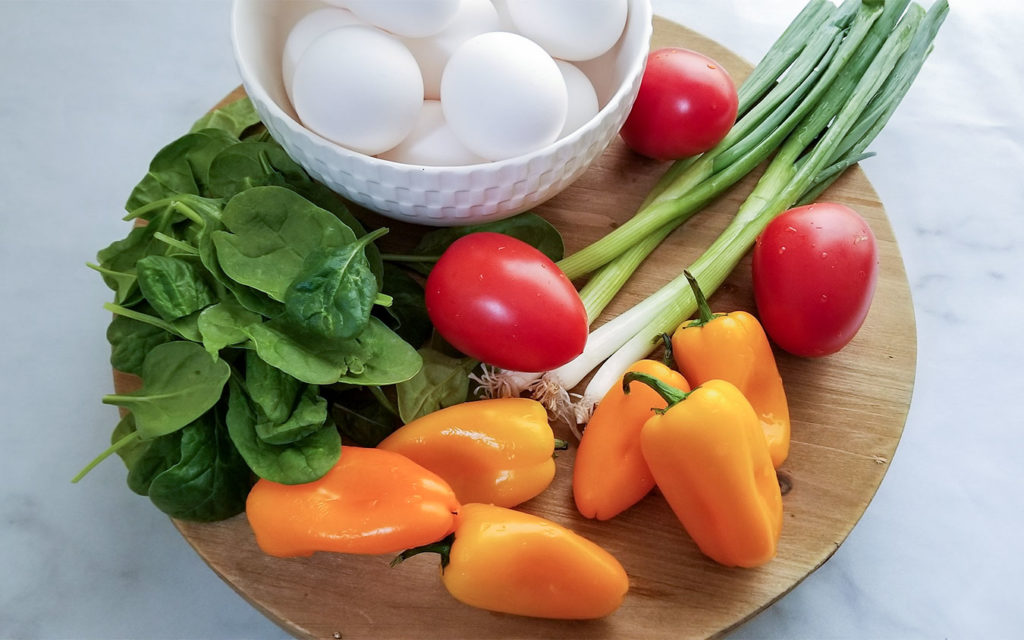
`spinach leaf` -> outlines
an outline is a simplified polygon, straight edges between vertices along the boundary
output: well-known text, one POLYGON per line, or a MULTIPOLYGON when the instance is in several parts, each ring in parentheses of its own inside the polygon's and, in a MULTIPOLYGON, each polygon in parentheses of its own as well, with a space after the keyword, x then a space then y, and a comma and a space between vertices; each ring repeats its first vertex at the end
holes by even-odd
POLYGON ((180 459, 182 431, 179 430, 150 440, 143 441, 136 439, 131 445, 123 447, 130 449, 129 458, 133 461, 128 467, 127 484, 132 491, 140 495, 148 496, 150 487, 154 478, 162 472, 175 464, 180 459))
POLYGON ((196 419, 216 404, 220 397, 224 385, 230 375, 230 366, 222 360, 213 358, 198 344, 186 341, 173 341, 156 346, 146 355, 141 368, 142 387, 135 392, 105 395, 102 402, 123 407, 133 412, 138 433, 142 439, 151 439, 177 430, 196 419))
POLYGON ((382 291, 393 299, 388 307, 375 306, 373 313, 404 340, 414 346, 422 345, 429 340, 433 331, 433 325, 426 310, 423 286, 403 269, 391 263, 385 263, 383 267, 383 280, 382 291))
POLYGON ((167 246, 156 238, 156 234, 169 229, 169 218, 165 215, 143 226, 136 226, 131 229, 125 238, 115 241, 97 253, 98 265, 91 265, 94 269, 100 272, 106 285, 115 292, 115 302, 124 305, 132 305, 143 297, 138 287, 136 266, 139 260, 150 255, 163 255, 167 246))
POLYGON ((325 247, 314 250, 307 256, 297 277, 289 286, 284 297, 286 312, 291 320, 314 336, 332 339, 353 338, 366 327, 379 292, 377 279, 372 272, 364 251, 365 247, 388 230, 379 229, 373 233, 365 235, 353 242, 340 247, 325 247))
POLYGON ((224 273, 234 281, 261 291, 278 301, 283 301, 287 288, 300 272, 305 258, 318 247, 342 247, 356 239, 355 233, 327 211, 318 207, 296 193, 283 187, 265 186, 246 190, 229 200, 220 219, 228 231, 214 231, 212 237, 220 266, 224 273))
POLYGON ((257 409, 268 421, 276 423, 284 422, 293 411, 305 385, 299 380, 268 364, 252 351, 247 351, 245 362, 245 387, 257 409))
POLYGON ((364 385, 384 385, 393 384, 410 378, 419 370, 422 361, 415 349, 373 316, 364 331, 354 338, 339 340, 325 340, 310 342, 289 332, 288 324, 273 320, 249 327, 247 331, 259 356, 267 363, 304 382, 320 385, 342 382, 364 385))
POLYGON ((250 99, 246 96, 209 112, 196 121, 189 131, 193 133, 205 129, 220 129, 239 139, 244 139, 258 128, 262 129, 259 115, 250 99))
POLYGON ((262 361, 252 350, 246 353, 245 387, 257 413, 256 430, 260 439, 271 444, 288 444, 303 438, 322 427, 327 420, 327 401, 320 396, 318 386, 305 384, 262 361))
POLYGON ((479 362, 470 358, 454 358, 429 348, 421 348, 419 353, 423 361, 423 366, 417 374, 408 380, 397 384, 398 409, 402 420, 406 423, 427 414, 445 407, 464 402, 469 394, 469 374, 479 362))
POLYGON ((226 347, 240 344, 249 339, 245 330, 248 326, 262 321, 262 317, 258 314, 245 308, 235 298, 225 298, 218 303, 208 307, 199 314, 197 321, 197 327, 204 347, 212 355, 218 354, 220 350, 226 347))
POLYGON ((327 391, 331 415, 341 434, 343 442, 365 447, 374 447, 403 424, 398 416, 380 401, 371 387, 353 387, 342 391, 337 392, 327 391))
MULTIPOLYGON (((136 438, 129 441, 119 447, 115 451, 129 470, 133 469, 143 457, 152 441, 143 441, 136 438)), ((115 446, 123 437, 136 432, 134 417, 130 412, 126 412, 115 427, 111 436, 111 444, 115 446)))
POLYGON ((339 433, 333 424, 329 423, 299 441, 286 445, 269 444, 260 439, 256 432, 256 413, 241 385, 233 380, 229 382, 229 396, 226 421, 231 440, 250 468, 261 478, 284 484, 298 484, 316 480, 334 466, 341 454, 341 442, 339 433))
POLYGON ((195 521, 213 521, 225 519, 242 512, 252 483, 251 471, 232 444, 216 410, 210 411, 180 430, 153 440, 129 469, 128 486, 137 493, 148 496, 157 508, 171 517, 195 521))
POLYGON ((147 353, 157 346, 173 340, 174 336, 163 329, 146 323, 116 314, 109 324, 106 333, 107 339, 111 346, 110 364, 113 368, 123 372, 137 375, 141 373, 143 361, 147 353))
MULTIPOLYGON (((561 235, 553 225, 543 218, 531 212, 526 212, 501 220, 472 225, 442 228, 425 233, 411 253, 420 256, 440 256, 455 240, 472 233, 484 231, 500 233, 514 237, 535 247, 555 262, 562 258, 564 253, 564 245, 561 235)), ((429 271, 430 266, 418 262, 414 267, 423 272, 429 271)))
POLYGON ((266 294, 232 280, 221 269, 213 239, 213 233, 223 229, 219 214, 215 217, 205 216, 202 224, 198 226, 196 241, 199 251, 200 261, 217 283, 230 292, 236 302, 245 309, 255 314, 270 317, 274 317, 283 313, 283 304, 273 300, 266 294))
POLYGON ((198 331, 198 313, 194 314, 168 322, 159 317, 146 312, 150 309, 148 305, 142 304, 133 308, 107 303, 102 306, 113 313, 160 329, 176 337, 195 342, 199 342, 201 337, 198 331))
POLYGON ((130 212, 144 205, 178 194, 188 194, 203 195, 206 191, 210 164, 218 152, 239 141, 232 134, 219 129, 204 129, 183 135, 159 151, 151 162, 147 173, 133 190, 124 207, 130 212))
POLYGON ((171 321, 187 316, 216 302, 216 296, 204 278, 203 271, 187 259, 158 255, 148 255, 138 261, 136 266, 139 286, 144 296, 149 303, 163 319, 171 321))
POLYGON ((275 141, 253 141, 233 145, 221 151, 213 160, 210 167, 210 192, 220 197, 230 198, 250 188, 261 186, 276 186, 289 187, 293 185, 302 185, 312 181, 307 173, 275 141))
POLYGON ((311 385, 305 385, 293 410, 281 421, 267 419, 257 410, 258 419, 255 427, 257 435, 261 441, 269 444, 280 445, 286 445, 299 441, 322 428, 327 422, 328 416, 327 401, 319 395, 318 387, 311 385))

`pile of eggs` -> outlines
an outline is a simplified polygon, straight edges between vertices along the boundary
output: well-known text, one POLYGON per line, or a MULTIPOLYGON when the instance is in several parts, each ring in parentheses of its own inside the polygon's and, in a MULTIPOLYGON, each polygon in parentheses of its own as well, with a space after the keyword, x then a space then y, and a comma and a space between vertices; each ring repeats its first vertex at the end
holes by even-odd
POLYGON ((600 105, 592 82, 576 63, 596 58, 613 47, 624 30, 627 14, 626 0, 329 0, 328 4, 302 16, 288 34, 283 53, 282 67, 285 90, 302 124, 324 138, 354 151, 400 163, 436 166, 462 166, 514 157, 540 149, 575 131, 597 114, 600 105))

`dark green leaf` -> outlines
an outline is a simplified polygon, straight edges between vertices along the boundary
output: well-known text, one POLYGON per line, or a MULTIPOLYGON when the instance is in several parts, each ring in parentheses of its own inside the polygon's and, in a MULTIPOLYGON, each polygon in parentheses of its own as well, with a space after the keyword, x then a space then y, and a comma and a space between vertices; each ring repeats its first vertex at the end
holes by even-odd
POLYGON ((230 374, 230 367, 222 360, 213 358, 198 344, 185 341, 173 341, 155 347, 145 357, 141 369, 142 387, 134 392, 108 395, 103 398, 104 403, 124 407, 134 414, 137 429, 142 439, 151 439, 177 430, 196 419, 215 405, 230 374))
POLYGON ((230 298, 208 307, 199 314, 197 322, 198 330, 205 348, 212 355, 216 355, 223 348, 244 343, 248 338, 245 328, 249 326, 261 322, 262 318, 259 314, 245 308, 235 298, 230 298))
POLYGON ((138 284, 144 296, 149 303, 164 320, 172 321, 194 313, 214 303, 217 299, 214 292, 204 278, 203 270, 187 259, 158 255, 148 255, 137 262, 138 284))
POLYGON ((150 487, 154 478, 161 473, 172 466, 180 459, 181 451, 181 429, 151 440, 142 441, 132 446, 135 450, 131 456, 132 460, 127 477, 127 484, 132 491, 140 495, 148 496, 150 487))
MULTIPOLYGON (((116 452, 129 470, 133 469, 145 454, 151 442, 136 439, 118 448, 116 452)), ((129 434, 135 432, 135 427, 134 418, 131 413, 126 413, 114 428, 111 437, 111 444, 113 445, 129 434)))
POLYGON ((142 206, 174 195, 185 194, 205 195, 210 164, 217 153, 231 145, 237 143, 237 139, 228 132, 217 129, 205 129, 184 135, 161 149, 152 160, 148 172, 133 190, 125 206, 129 212, 142 206))
POLYGON ((479 362, 470 358, 453 358, 429 348, 423 348, 418 351, 423 360, 423 364, 419 372, 408 380, 397 384, 398 407, 401 418, 405 423, 448 406, 464 402, 469 392, 469 374, 479 362))
POLYGON ((365 247, 386 230, 381 229, 374 233, 365 235, 353 242, 340 247, 325 247, 313 250, 307 257, 299 274, 287 289, 284 298, 286 312, 291 320, 313 336, 334 339, 351 338, 361 333, 367 324, 378 293, 378 282, 365 255, 365 247))
POLYGON ((297 402, 290 414, 283 421, 270 420, 257 409, 256 433, 263 442, 276 445, 285 445, 297 442, 323 427, 327 423, 328 413, 326 400, 319 395, 318 387, 311 385, 305 385, 297 402))
POLYGON ((322 247, 339 247, 350 243, 356 239, 354 232, 342 223, 332 214, 286 188, 268 186, 249 189, 232 198, 225 207, 221 220, 228 231, 215 231, 212 235, 219 264, 224 273, 236 282, 263 292, 275 300, 282 301, 288 287, 300 272, 305 259, 313 251, 322 247))
POLYGON ((421 359, 416 350, 374 317, 360 335, 350 339, 309 342, 289 332, 288 325, 277 320, 249 327, 248 332, 258 354, 264 361, 309 384, 325 385, 340 382, 363 385, 385 385, 397 383, 413 376, 420 369, 421 359))
POLYGON ((212 411, 181 430, 177 457, 172 464, 155 475, 148 487, 148 497, 161 511, 172 517, 185 520, 205 522, 223 520, 244 511, 246 499, 252 484, 252 472, 232 443, 216 412, 212 411))
POLYGON ((213 160, 210 167, 210 192, 220 197, 230 198, 250 188, 261 186, 278 186, 287 187, 306 183, 311 181, 307 173, 274 141, 253 141, 236 144, 221 151, 213 160))
POLYGON ((433 325, 426 311, 423 286, 403 269, 390 263, 385 263, 383 269, 383 282, 382 291, 393 299, 389 307, 374 307, 374 314, 408 343, 417 346, 425 344, 433 331, 433 325))
POLYGON ((140 374, 145 356, 155 347, 166 342, 173 340, 174 336, 163 329, 155 326, 119 315, 115 315, 108 326, 106 334, 107 339, 111 346, 110 364, 114 369, 131 374, 140 374))
POLYGON ((366 387, 355 387, 339 393, 331 395, 331 414, 340 432, 345 443, 366 447, 375 447, 385 438, 402 425, 400 418, 379 402, 376 396, 366 387))
MULTIPOLYGON (((561 236, 555 227, 545 219, 531 212, 527 212, 501 220, 473 225, 441 228, 424 234, 420 241, 414 249, 412 254, 422 256, 440 256, 455 240, 472 233, 486 231, 505 234, 523 241, 538 249, 553 261, 561 260, 564 253, 564 245, 561 236)), ((419 265, 420 270, 429 271, 431 265, 419 265)))
POLYGON ((240 139, 244 138, 262 123, 252 101, 246 96, 209 112, 194 123, 190 131, 193 133, 205 129, 222 129, 234 137, 240 139))
POLYGON ((245 385, 249 395, 258 410, 267 420, 277 423, 284 422, 293 412, 305 385, 297 379, 277 368, 268 364, 260 358, 256 352, 247 351, 245 361, 245 385))
POLYGON ((289 445, 274 445, 265 442, 258 437, 256 430, 257 414, 241 386, 232 380, 229 384, 229 400, 226 420, 230 436, 237 449, 252 470, 259 476, 268 480, 284 484, 298 484, 316 480, 334 466, 341 454, 341 442, 339 433, 333 424, 329 423, 305 438, 289 445))

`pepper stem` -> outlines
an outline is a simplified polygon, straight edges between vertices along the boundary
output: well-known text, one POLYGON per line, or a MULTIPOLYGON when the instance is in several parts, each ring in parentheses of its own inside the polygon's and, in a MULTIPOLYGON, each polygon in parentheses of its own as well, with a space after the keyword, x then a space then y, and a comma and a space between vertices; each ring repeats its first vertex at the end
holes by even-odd
POLYGON ((705 296, 696 279, 688 270, 684 270, 684 274, 694 295, 697 304, 698 318, 688 323, 688 326, 701 326, 713 320, 716 316, 712 312, 705 296))
POLYGON ((390 562, 390 567, 394 567, 409 558, 422 553, 438 553, 441 560, 441 567, 442 571, 446 568, 450 561, 450 554, 452 545, 455 539, 454 532, 439 541, 406 550, 401 553, 390 562))
POLYGON ((662 333, 659 337, 663 345, 664 351, 663 362, 667 367, 671 368, 675 367, 673 348, 671 337, 668 333, 662 333))
POLYGON ((641 372, 631 371, 624 374, 622 383, 624 393, 629 394, 629 384, 635 381, 643 383, 650 387, 662 397, 666 401, 667 405, 661 412, 666 411, 674 405, 686 399, 693 392, 685 392, 653 376, 641 372))

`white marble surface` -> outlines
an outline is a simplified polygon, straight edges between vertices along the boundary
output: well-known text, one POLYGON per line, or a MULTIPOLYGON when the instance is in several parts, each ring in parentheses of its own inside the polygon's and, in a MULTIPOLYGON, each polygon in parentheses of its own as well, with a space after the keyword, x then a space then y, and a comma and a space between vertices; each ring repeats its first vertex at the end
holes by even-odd
MULTIPOLYGON (((83 266, 98 249, 125 232, 119 207, 154 153, 238 82, 228 36, 229 0, 0 0, 0 283, 4 302, 1 404, 5 413, 0 440, 0 638, 281 638, 285 634, 242 600, 204 565, 161 514, 126 489, 120 464, 103 464, 77 487, 68 480, 106 439, 116 414, 97 400, 110 386, 104 330, 109 316, 99 306, 109 295, 97 276, 83 266)), ((953 10, 924 73, 864 164, 890 215, 906 263, 918 322, 919 362, 915 392, 905 433, 886 479, 860 523, 831 560, 780 601, 731 635, 736 638, 1019 638, 1023 625, 1024 561, 1019 551, 1024 519, 1021 394, 1024 240, 1024 126, 1020 111, 1024 100, 1024 9, 1003 0, 953 0, 953 10)), ((655 0, 656 11, 708 35, 754 61, 800 7, 802 0, 655 0)))

